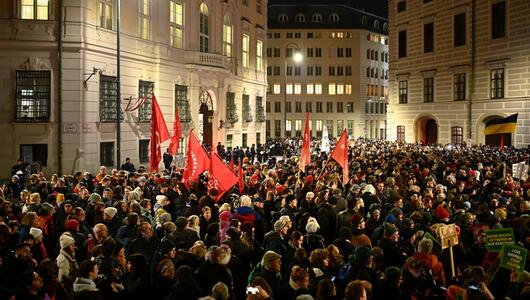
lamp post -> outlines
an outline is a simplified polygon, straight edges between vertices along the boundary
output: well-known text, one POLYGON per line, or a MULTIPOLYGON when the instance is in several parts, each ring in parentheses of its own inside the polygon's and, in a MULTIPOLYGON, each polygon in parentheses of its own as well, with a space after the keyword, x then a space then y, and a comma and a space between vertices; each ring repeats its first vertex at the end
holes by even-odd
MULTIPOLYGON (((287 61, 288 59, 287 54, 287 50, 286 50, 284 62, 284 119, 284 137, 288 136, 287 135, 287 81, 287 61)), ((286 49, 289 49, 289 46, 295 46, 295 52, 292 57, 294 62, 298 64, 302 61, 303 57, 301 53, 300 54, 300 49, 298 45, 295 43, 291 42, 286 45, 286 49)))

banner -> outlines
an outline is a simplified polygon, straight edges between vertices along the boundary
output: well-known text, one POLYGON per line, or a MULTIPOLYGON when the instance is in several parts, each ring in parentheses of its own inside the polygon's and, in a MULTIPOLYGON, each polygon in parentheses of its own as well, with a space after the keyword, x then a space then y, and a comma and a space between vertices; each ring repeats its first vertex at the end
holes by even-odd
POLYGON ((321 152, 324 152, 329 153, 330 151, 330 145, 328 133, 327 126, 324 126, 323 128, 321 146, 321 152))
POLYGON ((514 245, 508 244, 504 244, 502 248, 502 253, 500 266, 512 270, 522 272, 525 270, 525 266, 527 257, 528 250, 522 247, 514 245))
POLYGON ((514 233, 513 228, 504 228, 502 229, 497 229, 487 230, 485 233, 486 247, 489 252, 500 252, 504 244, 514 244, 514 233))

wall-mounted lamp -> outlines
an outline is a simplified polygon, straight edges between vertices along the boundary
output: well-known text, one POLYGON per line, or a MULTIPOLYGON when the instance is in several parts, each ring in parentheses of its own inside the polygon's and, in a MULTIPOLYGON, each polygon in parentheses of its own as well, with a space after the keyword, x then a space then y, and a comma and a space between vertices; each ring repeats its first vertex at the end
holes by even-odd
POLYGON ((87 88, 87 83, 90 78, 97 73, 101 74, 100 75, 104 73, 104 70, 94 67, 92 73, 86 73, 83 75, 89 75, 88 78, 85 79, 83 83, 84 88, 87 88))

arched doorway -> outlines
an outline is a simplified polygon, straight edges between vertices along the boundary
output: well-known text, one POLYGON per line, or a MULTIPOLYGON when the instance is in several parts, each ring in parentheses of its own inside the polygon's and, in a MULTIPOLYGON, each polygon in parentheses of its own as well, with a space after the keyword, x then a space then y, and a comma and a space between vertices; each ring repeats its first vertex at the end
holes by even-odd
POLYGON ((424 145, 432 144, 436 144, 438 141, 438 126, 436 122, 433 118, 425 116, 426 117, 422 117, 416 121, 416 141, 424 145))
MULTIPOLYGON (((486 146, 490 146, 499 147, 501 146, 501 136, 504 140, 503 141, 504 146, 511 146, 512 144, 512 134, 510 133, 505 133, 503 134, 497 134, 485 135, 485 140, 484 142, 486 146)), ((493 116, 486 118, 483 120, 484 124, 485 127, 498 120, 503 119, 503 117, 499 116, 493 116)))
POLYGON ((211 146, 212 145, 213 125, 213 110, 212 99, 210 95, 207 91, 203 91, 200 96, 199 119, 198 117, 199 125, 199 133, 201 141, 211 146))

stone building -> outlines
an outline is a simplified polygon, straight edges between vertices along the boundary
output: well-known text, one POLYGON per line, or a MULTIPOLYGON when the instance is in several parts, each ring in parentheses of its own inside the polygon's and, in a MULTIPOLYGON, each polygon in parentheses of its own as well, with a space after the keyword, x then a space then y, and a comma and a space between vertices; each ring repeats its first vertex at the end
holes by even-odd
MULTIPOLYGON (((265 66, 267 4, 265 0, 240 1, 236 0, 215 1, 211 0, 121 0, 120 18, 121 98, 121 161, 129 156, 135 165, 148 165, 150 128, 151 94, 156 96, 171 135, 175 111, 178 106, 186 142, 190 128, 206 143, 215 145, 219 142, 236 145, 249 145, 265 141, 265 122, 264 106, 266 90, 265 66)), ((48 173, 65 173, 83 169, 94 171, 100 165, 116 166, 117 139, 116 134, 117 23, 118 0, 7 0, 0 2, 0 63, 1 73, 0 96, 4 104, 0 108, 0 125, 4 138, 0 140, 0 177, 7 177, 9 168, 19 157, 48 173)))
POLYGON ((306 113, 310 113, 312 137, 322 135, 323 126, 327 126, 330 137, 338 137, 345 127, 351 137, 386 138, 385 116, 388 90, 388 25, 385 17, 381 17, 346 4, 314 4, 310 1, 304 4, 277 4, 269 5, 267 58, 268 90, 266 105, 267 116, 266 127, 267 137, 301 136, 305 120, 306 113))
POLYGON ((470 0, 443 1, 439 0, 390 0, 389 5, 390 43, 390 100, 388 114, 388 137, 392 140, 423 143, 458 143, 500 145, 500 135, 484 135, 484 129, 487 123, 519 112, 516 134, 504 135, 504 144, 525 147, 530 143, 530 32, 530 3, 526 0, 490 0, 486 1, 470 0))

